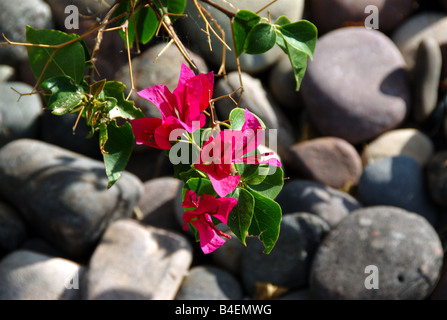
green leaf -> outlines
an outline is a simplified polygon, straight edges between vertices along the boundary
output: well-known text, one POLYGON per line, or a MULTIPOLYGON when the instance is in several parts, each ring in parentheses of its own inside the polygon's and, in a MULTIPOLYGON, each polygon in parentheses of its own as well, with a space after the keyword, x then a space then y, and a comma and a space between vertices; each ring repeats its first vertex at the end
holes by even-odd
MULTIPOLYGON (((28 48, 28 58, 32 72, 38 80, 40 76, 42 81, 57 76, 67 76, 73 79, 79 85, 84 78, 84 72, 86 68, 84 46, 80 43, 84 40, 80 39, 71 44, 61 47, 54 53, 56 49, 52 48, 36 47, 32 46, 28 48), (45 65, 46 67, 44 72, 45 65)), ((67 34, 63 32, 55 30, 37 30, 27 25, 26 30, 26 38, 27 42, 34 44, 57 45, 66 43, 79 37, 73 34, 67 34)))
POLYGON ((296 91, 300 90, 301 83, 304 77, 307 67, 308 55, 298 50, 288 44, 280 34, 277 38, 277 43, 283 50, 288 56, 291 64, 295 79, 296 83, 296 91))
POLYGON ((244 182, 248 185, 258 185, 262 183, 268 175, 269 173, 269 166, 267 165, 258 165, 256 166, 252 165, 250 166, 255 167, 255 170, 249 174, 248 173, 244 179, 244 182))
MULTIPOLYGON (((168 11, 169 13, 178 14, 183 14, 186 7, 186 0, 168 0, 167 7, 168 7, 168 11)), ((171 18, 173 17, 172 15, 171 18)))
POLYGON ((41 88, 52 93, 48 99, 47 104, 47 108, 51 110, 53 114, 57 115, 61 115, 69 113, 75 108, 82 104, 84 95, 82 87, 77 85, 70 77, 64 76, 59 77, 53 77, 48 79, 41 83, 41 88))
POLYGON ((245 10, 238 11, 233 20, 233 26, 235 45, 235 49, 238 57, 244 52, 244 48, 247 36, 253 27, 261 21, 261 17, 251 11, 245 10))
POLYGON ((107 135, 107 140, 104 149, 106 153, 103 153, 104 162, 108 179, 108 188, 111 188, 119 178, 126 167, 132 152, 135 140, 130 123, 127 123, 121 126, 117 125, 115 119, 107 124, 107 133, 100 131, 100 142, 104 141, 106 133, 107 135))
POLYGON ((275 22, 274 24, 280 26, 281 26, 292 23, 289 18, 283 15, 283 16, 278 17, 278 18, 275 22))
POLYGON ((248 54, 261 54, 266 52, 274 46, 276 42, 276 36, 275 29, 270 24, 266 23, 259 23, 252 28, 248 34, 245 43, 244 47, 244 51, 248 54))
MULTIPOLYGON (((155 13, 150 6, 144 7, 142 6, 142 2, 136 0, 134 8, 135 8, 131 17, 129 13, 122 18, 117 20, 117 24, 120 25, 124 23, 129 18, 128 27, 129 44, 131 48, 136 39, 141 44, 147 44, 152 39, 155 34, 159 24, 159 22, 155 13)), ((122 1, 114 13, 114 16, 118 16, 131 9, 131 1, 127 0, 128 1, 122 1)), ((120 34, 126 45, 126 36, 124 31, 120 30, 120 34)))
POLYGON ((254 206, 254 198, 250 192, 245 189, 241 188, 236 188, 228 197, 237 199, 238 201, 236 206, 232 210, 229 215, 227 224, 230 229, 238 238, 245 246, 246 244, 245 239, 252 221, 254 206))
POLYGON ((184 195, 186 191, 187 190, 191 190, 195 192, 198 196, 202 196, 204 194, 208 194, 214 196, 216 196, 215 192, 210 180, 205 178, 191 178, 186 182, 184 187, 183 188, 182 196, 182 200, 184 199, 184 195))
POLYGON ((315 50, 318 33, 317 29, 310 21, 302 20, 294 23, 284 24, 286 20, 282 18, 279 22, 280 27, 275 29, 277 33, 276 42, 281 49, 288 55, 294 74, 296 82, 296 90, 298 91, 306 71, 308 58, 312 59, 315 50))
POLYGON ((103 90, 106 83, 106 79, 104 79, 93 83, 90 87, 89 92, 94 98, 97 98, 103 90))
POLYGON ((252 190, 251 193, 255 201, 254 212, 251 224, 249 230, 249 234, 252 236, 257 236, 263 243, 265 248, 264 253, 267 254, 271 252, 274 247, 279 236, 281 219, 282 217, 282 211, 280 205, 274 201, 252 190))
POLYGON ((282 189, 284 184, 283 176, 284 174, 282 168, 273 166, 268 166, 269 171, 265 176, 261 184, 255 184, 247 185, 247 187, 250 191, 254 191, 266 197, 271 199, 275 199, 276 197, 282 189))
POLYGON ((144 113, 140 109, 135 107, 133 101, 126 100, 124 96, 124 92, 126 87, 123 83, 115 81, 108 81, 103 88, 104 95, 106 98, 109 97, 115 98, 117 100, 117 104, 109 113, 109 117, 112 119, 119 117, 126 119, 130 119, 141 118, 145 117, 144 113))
POLYGON ((313 54, 315 50, 318 33, 317 29, 314 24, 306 20, 302 20, 297 22, 283 25, 277 29, 280 33, 287 44, 289 48, 306 53, 311 60, 313 58, 313 54))

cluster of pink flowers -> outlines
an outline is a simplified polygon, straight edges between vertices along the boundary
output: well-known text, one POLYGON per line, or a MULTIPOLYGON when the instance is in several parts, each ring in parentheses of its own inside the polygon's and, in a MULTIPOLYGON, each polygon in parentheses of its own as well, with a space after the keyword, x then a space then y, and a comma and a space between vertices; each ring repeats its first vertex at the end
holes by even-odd
MULTIPOLYGON (((226 225, 230 211, 237 205, 237 199, 227 197, 239 185, 241 177, 234 169, 234 163, 267 164, 280 167, 280 162, 274 158, 262 161, 262 157, 268 154, 252 154, 262 142, 263 136, 263 130, 259 120, 246 109, 245 114, 245 121, 241 130, 227 130, 219 131, 216 136, 211 135, 201 148, 200 155, 193 165, 194 169, 206 174, 219 198, 206 194, 200 196, 191 190, 186 190, 182 205, 186 210, 183 217, 185 230, 189 223, 195 227, 199 234, 201 249, 206 254, 211 253, 222 245, 225 241, 222 237, 231 238, 217 228, 210 217, 216 218, 226 225)), ((181 129, 191 134, 196 130, 205 126, 206 118, 204 112, 208 107, 213 94, 214 78, 213 73, 194 75, 193 71, 183 64, 177 88, 171 93, 165 85, 158 85, 147 88, 137 93, 142 97, 154 103, 160 111, 162 118, 147 117, 131 120, 132 129, 137 143, 147 145, 158 149, 169 150, 176 141, 171 141, 170 137, 172 130, 181 129)))

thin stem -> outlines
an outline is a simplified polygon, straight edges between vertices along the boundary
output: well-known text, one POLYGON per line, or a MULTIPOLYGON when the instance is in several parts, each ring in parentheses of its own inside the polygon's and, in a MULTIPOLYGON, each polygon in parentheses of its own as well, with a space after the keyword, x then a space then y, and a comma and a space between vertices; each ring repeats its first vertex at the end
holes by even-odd
POLYGON ((236 14, 226 9, 210 0, 202 0, 202 2, 206 3, 217 9, 226 15, 231 19, 233 19, 236 14))
POLYGON ((256 12, 256 14, 258 14, 273 4, 279 0, 274 0, 268 4, 261 9, 256 12))

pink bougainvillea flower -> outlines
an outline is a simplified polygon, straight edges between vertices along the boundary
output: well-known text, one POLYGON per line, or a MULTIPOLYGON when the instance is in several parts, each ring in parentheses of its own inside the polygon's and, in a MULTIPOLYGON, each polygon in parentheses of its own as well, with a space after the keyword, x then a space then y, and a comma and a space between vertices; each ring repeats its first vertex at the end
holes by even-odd
POLYGON ((195 164, 195 168, 208 174, 215 191, 220 197, 224 197, 230 193, 236 188, 240 181, 240 175, 232 171, 232 163, 262 164, 266 164, 279 167, 281 164, 277 158, 270 158, 267 160, 262 160, 263 157, 272 155, 272 153, 257 154, 247 155, 257 149, 263 140, 263 129, 258 119, 246 109, 245 112, 245 120, 241 130, 228 130, 220 131, 216 137, 211 137, 203 146, 200 156, 195 164))
POLYGON ((199 126, 201 129, 205 124, 206 118, 203 112, 208 106, 213 94, 214 78, 213 71, 206 74, 193 75, 195 73, 184 64, 182 64, 177 88, 171 93, 165 85, 156 85, 147 88, 137 93, 142 97, 154 103, 161 113, 163 124, 169 120, 173 123, 177 123, 191 133, 199 126))
POLYGON ((139 118, 130 120, 132 130, 136 140, 136 143, 140 145, 142 144, 150 146, 156 148, 165 150, 169 150, 171 146, 170 136, 173 130, 183 128, 181 125, 171 119, 168 119, 163 123, 162 119, 154 117, 149 117, 145 118, 139 118))
POLYGON ((178 86, 172 94, 165 85, 156 85, 147 88, 137 93, 142 97, 154 103, 157 107, 162 115, 162 119, 151 117, 134 119, 130 121, 137 144, 144 144, 155 148, 167 150, 171 149, 171 133, 177 129, 184 129, 191 133, 195 130, 204 126, 206 121, 206 117, 202 112, 206 109, 213 94, 214 76, 212 72, 195 76, 193 71, 189 69, 186 65, 182 64, 178 86))
POLYGON ((185 208, 195 208, 194 210, 186 211, 183 216, 184 224, 183 229, 187 231, 187 224, 190 223, 196 228, 199 234, 201 250, 206 254, 209 254, 219 248, 226 241, 220 237, 231 238, 230 236, 224 233, 217 228, 212 221, 211 217, 215 218, 227 225, 228 217, 230 212, 237 203, 237 199, 231 198, 219 198, 217 199, 210 195, 206 194, 200 197, 192 190, 187 190, 182 205, 185 208))

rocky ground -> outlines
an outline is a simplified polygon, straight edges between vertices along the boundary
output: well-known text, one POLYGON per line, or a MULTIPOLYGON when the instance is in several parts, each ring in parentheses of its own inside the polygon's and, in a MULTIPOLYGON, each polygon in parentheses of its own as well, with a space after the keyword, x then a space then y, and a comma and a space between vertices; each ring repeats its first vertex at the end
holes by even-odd
MULTIPOLYGON (((18 102, 18 92, 31 92, 35 80, 30 72, 24 48, 0 45, 0 299, 297 299, 447 299, 447 271, 443 266, 446 235, 447 187, 447 120, 446 112, 447 87, 447 1, 386 0, 381 1, 314 0, 310 1, 280 0, 271 7, 272 19, 284 13, 293 21, 303 17, 317 24, 320 34, 314 59, 310 62, 301 90, 295 93, 292 71, 286 57, 276 50, 260 56, 243 55, 242 60, 244 91, 242 105, 259 115, 270 129, 278 129, 278 150, 288 179, 277 199, 283 210, 280 238, 270 256, 262 254, 262 244, 251 237, 246 248, 234 237, 211 255, 204 256, 190 233, 182 230, 182 209, 179 202, 180 181, 173 178, 170 163, 160 150, 136 147, 127 170, 115 186, 109 190, 96 138, 86 140, 87 129, 80 124, 75 136, 71 130, 77 116, 57 117, 43 110, 44 104, 38 95, 23 96, 18 102), (365 6, 378 5, 380 22, 378 30, 364 28, 365 6)), ((24 41, 24 27, 64 29, 64 6, 75 2, 83 14, 99 14, 92 1, 27 0, 16 2, 0 0, 0 31, 13 41, 24 41)), ((136 91, 160 83, 175 88, 183 58, 173 45, 153 64, 165 43, 154 41, 132 56, 136 91)), ((200 22, 193 8, 188 6, 189 19, 178 20, 179 34, 203 72, 217 70, 221 51, 217 40, 212 54, 200 30, 200 22)), ((107 32, 103 41, 97 65, 102 77, 130 84, 123 43, 116 33, 107 32)), ((228 77, 216 79, 215 96, 225 95, 240 87, 233 60, 228 58, 228 77)), ((131 98, 149 115, 157 115, 157 109, 134 94, 131 98)), ((219 117, 225 118, 232 106, 227 99, 215 103, 219 117)), ((256 1, 256 6, 237 0, 237 6, 254 10, 264 6, 256 1)), ((210 9, 224 28, 228 22, 210 9)), ((81 29, 90 23, 81 19, 81 29)))

